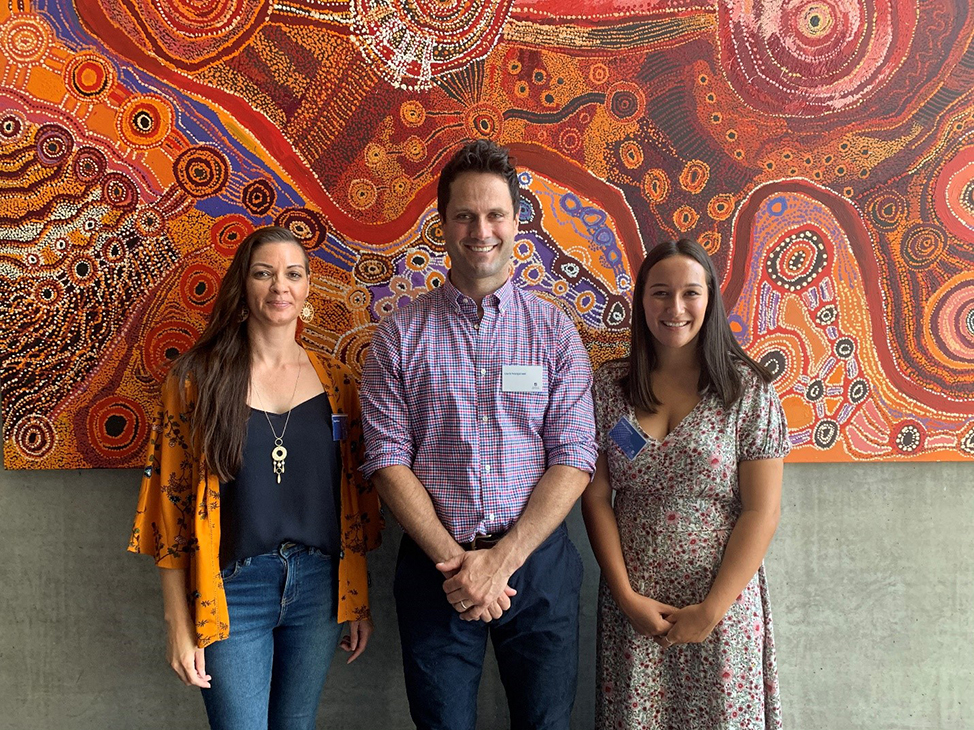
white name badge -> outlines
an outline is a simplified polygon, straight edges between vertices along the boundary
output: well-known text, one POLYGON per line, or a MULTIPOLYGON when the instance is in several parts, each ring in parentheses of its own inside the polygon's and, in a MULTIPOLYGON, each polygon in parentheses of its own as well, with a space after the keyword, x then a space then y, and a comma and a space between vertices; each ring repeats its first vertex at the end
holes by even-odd
POLYGON ((502 392, 545 392, 544 367, 540 365, 531 366, 521 365, 503 365, 502 370, 502 392))

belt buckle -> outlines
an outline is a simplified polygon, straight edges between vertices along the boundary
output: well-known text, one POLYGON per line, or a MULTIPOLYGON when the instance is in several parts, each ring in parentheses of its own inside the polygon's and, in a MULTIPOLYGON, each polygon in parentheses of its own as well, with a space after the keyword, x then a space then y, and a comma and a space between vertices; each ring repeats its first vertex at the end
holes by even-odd
POLYGON ((466 550, 490 549, 496 545, 504 535, 506 533, 491 533, 484 535, 475 535, 473 540, 464 546, 466 550))

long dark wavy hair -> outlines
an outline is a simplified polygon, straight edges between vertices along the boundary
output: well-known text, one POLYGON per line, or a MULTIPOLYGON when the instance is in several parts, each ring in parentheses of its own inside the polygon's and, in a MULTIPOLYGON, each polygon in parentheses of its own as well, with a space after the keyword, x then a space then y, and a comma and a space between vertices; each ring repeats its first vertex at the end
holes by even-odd
POLYGON ((221 283, 208 324, 198 341, 174 361, 170 376, 179 384, 191 382, 196 388, 195 403, 185 403, 185 388, 179 388, 183 398, 183 409, 189 411, 190 440, 197 453, 202 456, 208 469, 224 483, 232 480, 239 470, 246 438, 249 410, 247 402, 251 376, 251 348, 246 321, 246 285, 253 253, 266 243, 291 242, 299 246, 304 256, 306 272, 310 270, 307 254, 289 230, 280 227, 266 226, 255 230, 239 245, 221 283))
POLYGON ((747 355, 734 337, 729 325, 712 263, 705 249, 697 242, 687 239, 659 243, 649 251, 638 272, 634 289, 630 349, 628 358, 629 372, 619 380, 620 385, 631 405, 653 414, 661 403, 653 391, 651 375, 659 363, 653 337, 648 328, 643 300, 649 271, 660 261, 673 256, 685 256, 697 262, 705 270, 708 296, 708 300, 703 323, 697 337, 697 353, 700 366, 698 390, 712 389, 728 408, 740 397, 742 389, 741 376, 737 369, 739 363, 751 368, 764 382, 771 382, 772 376, 768 370, 747 355))

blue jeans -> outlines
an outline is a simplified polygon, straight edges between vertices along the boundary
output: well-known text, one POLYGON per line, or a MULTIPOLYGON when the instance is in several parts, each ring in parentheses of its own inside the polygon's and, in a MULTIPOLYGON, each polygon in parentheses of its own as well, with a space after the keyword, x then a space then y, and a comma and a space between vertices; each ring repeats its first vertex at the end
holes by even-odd
POLYGON ((583 562, 568 537, 566 528, 562 524, 511 577, 510 586, 518 591, 510 608, 501 618, 490 623, 463 621, 447 600, 442 587, 444 578, 424 552, 406 535, 401 543, 394 587, 410 713, 418 730, 475 730, 477 698, 488 636, 492 641, 509 706, 512 730, 568 730, 576 691, 578 659, 579 596, 583 562))
POLYGON ((314 730, 319 700, 328 669, 343 629, 337 621, 337 562, 317 549, 285 542, 276 551, 235 562, 223 571, 230 621, 230 638, 207 646, 204 653, 206 672, 211 675, 211 688, 201 690, 212 730, 314 730))

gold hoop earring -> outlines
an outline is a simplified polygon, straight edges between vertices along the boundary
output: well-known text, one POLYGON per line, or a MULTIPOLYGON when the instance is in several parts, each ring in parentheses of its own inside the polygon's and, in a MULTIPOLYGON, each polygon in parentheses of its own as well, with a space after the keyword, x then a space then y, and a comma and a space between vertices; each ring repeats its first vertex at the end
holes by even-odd
POLYGON ((303 307, 299 316, 302 321, 307 324, 311 322, 313 318, 314 314, 314 309, 309 303, 305 303, 303 307))

